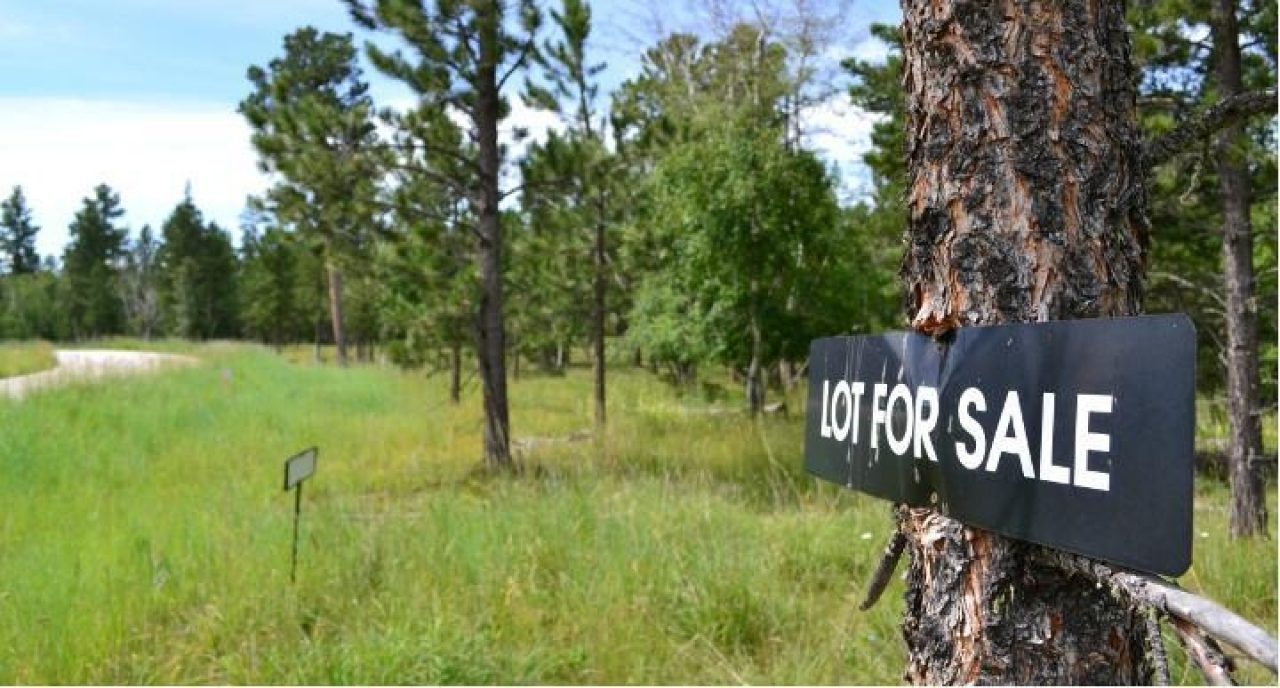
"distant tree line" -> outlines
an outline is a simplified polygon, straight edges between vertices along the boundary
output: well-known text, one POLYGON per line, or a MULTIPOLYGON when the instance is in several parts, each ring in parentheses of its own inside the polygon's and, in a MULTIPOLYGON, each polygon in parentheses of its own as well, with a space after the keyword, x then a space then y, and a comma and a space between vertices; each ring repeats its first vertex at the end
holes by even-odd
MULTIPOLYGON (((247 95, 239 105, 270 187, 247 205, 238 246, 185 195, 158 230, 125 231, 120 196, 104 185, 92 191, 74 218, 64 254, 40 261, 34 251, 35 226, 20 187, 0 207, 0 336, 78 339, 111 335, 246 338, 273 344, 335 343, 338 361, 382 355, 399 364, 445 369, 455 401, 470 370, 478 375, 486 409, 485 454, 490 466, 510 466, 506 379, 530 366, 557 375, 585 350, 593 368, 595 421, 605 424, 607 363, 640 364, 687 388, 708 368, 730 369, 751 412, 763 410, 768 395, 798 380, 812 337, 904 327, 898 271, 904 249, 906 165, 900 41, 894 26, 871 29, 891 50, 884 61, 849 60, 833 74, 816 66, 839 46, 829 28, 840 16, 820 3, 760 5, 744 19, 722 14, 706 38, 683 32, 662 36, 642 54, 637 72, 611 93, 601 93, 602 64, 592 55, 592 12, 585 0, 564 0, 544 9, 527 0, 512 4, 343 0, 366 36, 363 53, 378 72, 407 86, 416 97, 408 108, 378 107, 362 74, 356 37, 303 27, 285 37, 277 58, 249 69, 247 95), (808 146, 806 110, 842 97, 878 116, 865 160, 872 176, 870 193, 852 203, 837 200, 838 176, 808 146), (556 116, 561 126, 515 153, 528 134, 507 121, 516 101, 556 116)), ((1147 309, 1190 311, 1202 342, 1199 374, 1205 391, 1225 386, 1228 353, 1243 346, 1253 352, 1254 413, 1275 401, 1276 176, 1273 123, 1245 120, 1231 145, 1196 144, 1154 169, 1147 190, 1152 221, 1147 309), (1251 264, 1244 307, 1224 287, 1224 259, 1238 271, 1241 241, 1223 258, 1222 217, 1245 200, 1251 264), (1239 341, 1238 328, 1240 307, 1253 308, 1254 337, 1239 341), (1223 193, 1223 169, 1248 192, 1223 193)), ((1132 9, 1142 125, 1155 137, 1213 104, 1226 87, 1214 36, 1201 37, 1186 26, 1222 26, 1209 5, 1156 2, 1132 9)), ((1275 86, 1275 7, 1262 2, 1239 8, 1237 79, 1250 91, 1275 86)))

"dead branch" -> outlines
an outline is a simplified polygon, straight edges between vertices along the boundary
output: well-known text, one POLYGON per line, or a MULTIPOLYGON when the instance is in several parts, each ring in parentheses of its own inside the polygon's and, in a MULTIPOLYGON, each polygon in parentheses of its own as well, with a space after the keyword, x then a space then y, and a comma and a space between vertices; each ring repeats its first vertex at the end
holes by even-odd
POLYGON ((1231 663, 1214 641, 1191 623, 1177 618, 1170 618, 1171 623, 1176 635, 1191 661, 1198 667, 1208 683, 1212 685, 1223 686, 1236 685, 1231 675, 1231 663))
POLYGON ((1153 681, 1156 686, 1170 686, 1170 677, 1167 656, 1159 624, 1159 614, 1153 610, 1147 610, 1145 621, 1145 625, 1148 654, 1153 666, 1153 681))
POLYGON ((899 530, 895 530, 874 572, 864 600, 859 606, 859 611, 867 611, 876 603, 883 593, 894 572, 903 552, 907 539, 905 535, 899 530))
POLYGON ((1145 574, 1115 569, 1106 564, 1060 551, 1039 549, 1039 557, 1049 564, 1065 570, 1083 574, 1124 594, 1134 601, 1149 606, 1178 620, 1182 620, 1233 646, 1274 673, 1277 673, 1277 641, 1264 631, 1217 603, 1189 592, 1159 578, 1145 574))
POLYGON ((1266 89, 1260 91, 1238 94, 1225 99, 1207 110, 1198 117, 1187 121, 1175 129, 1147 143, 1144 148, 1144 161, 1146 168, 1150 171, 1188 149, 1193 142, 1204 139, 1218 131, 1256 115, 1269 112, 1275 114, 1277 107, 1277 89, 1266 89))

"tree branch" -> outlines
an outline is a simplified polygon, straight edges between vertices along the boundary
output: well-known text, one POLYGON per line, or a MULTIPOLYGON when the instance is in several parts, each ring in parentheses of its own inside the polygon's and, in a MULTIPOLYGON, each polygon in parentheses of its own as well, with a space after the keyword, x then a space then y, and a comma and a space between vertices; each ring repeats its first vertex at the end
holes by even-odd
POLYGON ((1179 286, 1196 292, 1211 299, 1220 306, 1226 308, 1225 299, 1216 291, 1175 274, 1161 271, 1152 271, 1148 273, 1150 278, 1167 280, 1179 286))
POLYGON ((876 603, 885 590, 900 559, 907 540, 901 530, 895 530, 889 542, 884 551, 870 582, 865 599, 859 606, 859 611, 867 611, 876 603))
POLYGON ((1159 624, 1159 614, 1153 610, 1148 610, 1144 620, 1147 639, 1147 650, 1153 666, 1153 684, 1159 686, 1170 686, 1170 678, 1167 655, 1159 624))
POLYGON ((1170 618, 1171 624, 1188 657, 1199 669, 1209 684, 1219 686, 1231 686, 1236 685, 1231 676, 1230 662, 1211 639, 1191 623, 1175 618, 1170 618))
POLYGON ((521 47, 520 53, 516 59, 507 70, 499 79, 497 83, 497 87, 499 91, 503 88, 508 79, 516 73, 531 53, 535 45, 534 37, 530 36, 521 47))
POLYGON ((1277 106, 1277 89, 1267 89, 1232 96, 1221 101, 1197 117, 1186 122, 1172 131, 1148 142, 1144 147, 1144 161, 1146 168, 1150 171, 1186 150, 1192 142, 1203 139, 1220 130, 1259 114, 1266 113, 1275 114, 1277 106))
POLYGON ((1064 570, 1082 574, 1110 587, 1135 601, 1149 606, 1178 620, 1183 620, 1232 645, 1273 672, 1277 673, 1277 642, 1264 631, 1217 603, 1189 592, 1154 576, 1114 569, 1106 564, 1056 550, 1039 549, 1039 557, 1049 564, 1064 570))
POLYGON ((388 146, 400 152, 411 152, 420 151, 425 154, 439 155, 450 159, 472 172, 479 174, 480 168, 477 162, 472 158, 450 148, 429 143, 419 137, 412 141, 391 142, 388 146))
POLYGON ((458 196, 467 197, 471 191, 463 184, 454 179, 419 165, 399 163, 392 163, 390 166, 393 172, 405 173, 413 175, 420 175, 447 188, 458 196))
POLYGON ((568 189, 573 181, 573 176, 563 176, 543 181, 535 181, 523 182, 505 190, 500 191, 499 196, 500 201, 504 200, 509 197, 527 191, 563 191, 568 189))

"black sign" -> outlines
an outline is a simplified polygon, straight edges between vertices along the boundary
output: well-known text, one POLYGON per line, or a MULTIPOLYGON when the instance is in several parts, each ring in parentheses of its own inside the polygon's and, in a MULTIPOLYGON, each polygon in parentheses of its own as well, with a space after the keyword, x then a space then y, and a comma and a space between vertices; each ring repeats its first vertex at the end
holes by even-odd
POLYGON ((1195 336, 1192 322, 1184 315, 1153 316, 962 328, 943 343, 915 333, 823 338, 812 342, 805 450, 807 470, 822 478, 892 501, 915 505, 935 504, 942 512, 961 521, 1021 539, 1155 573, 1179 576, 1190 566, 1193 480, 1195 336))

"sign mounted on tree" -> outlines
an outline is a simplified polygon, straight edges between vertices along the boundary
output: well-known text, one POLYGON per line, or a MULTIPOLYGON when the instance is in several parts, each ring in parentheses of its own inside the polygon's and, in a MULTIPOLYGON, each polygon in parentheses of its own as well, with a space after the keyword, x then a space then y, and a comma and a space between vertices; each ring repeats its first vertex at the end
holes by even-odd
POLYGON ((960 521, 1017 538, 1155 573, 1179 576, 1190 566, 1193 475, 1195 338, 1192 322, 1184 314, 961 328, 943 343, 915 333, 823 338, 812 342, 805 448, 807 470, 814 475, 881 498, 913 505, 935 504, 942 512, 960 521))

